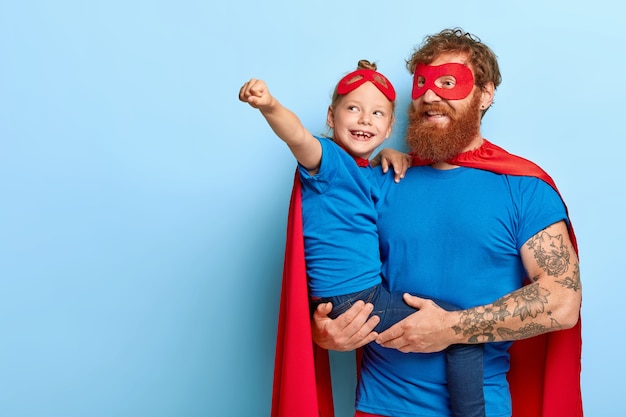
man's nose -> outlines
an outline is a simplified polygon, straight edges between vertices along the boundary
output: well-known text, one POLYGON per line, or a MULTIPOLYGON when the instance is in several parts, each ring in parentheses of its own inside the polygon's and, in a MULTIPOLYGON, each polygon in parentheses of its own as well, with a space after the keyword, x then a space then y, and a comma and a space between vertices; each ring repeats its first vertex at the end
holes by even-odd
POLYGON ((424 102, 429 103, 439 101, 441 101, 441 97, 440 97, 431 89, 429 89, 424 93, 423 98, 424 102))

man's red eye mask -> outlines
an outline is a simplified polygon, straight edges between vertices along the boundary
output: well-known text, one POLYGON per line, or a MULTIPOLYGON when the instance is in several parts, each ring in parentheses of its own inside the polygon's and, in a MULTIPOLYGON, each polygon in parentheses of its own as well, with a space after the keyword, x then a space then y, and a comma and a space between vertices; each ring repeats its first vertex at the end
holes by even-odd
POLYGON ((438 96, 447 100, 458 100, 466 98, 472 90, 474 85, 474 78, 470 69, 465 65, 458 63, 448 63, 436 66, 418 64, 415 70, 413 84, 412 95, 413 101, 423 95, 430 89, 438 96), (436 81, 443 76, 452 76, 455 80, 455 85, 450 88, 443 88, 436 85, 436 81), (419 87, 420 79, 423 81, 423 85, 419 87))

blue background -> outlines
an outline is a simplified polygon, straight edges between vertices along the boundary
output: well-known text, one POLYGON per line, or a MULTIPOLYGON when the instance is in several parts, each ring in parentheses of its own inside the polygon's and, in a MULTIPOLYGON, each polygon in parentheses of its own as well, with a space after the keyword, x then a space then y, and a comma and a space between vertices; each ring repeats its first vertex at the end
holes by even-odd
MULTIPOLYGON (((277 312, 287 207, 295 162, 285 145, 274 136, 259 113, 236 99, 241 84, 252 77, 265 79, 276 96, 299 115, 313 133, 324 133, 326 110, 334 84, 362 58, 375 61, 399 91, 398 121, 388 146, 401 147, 411 81, 403 63, 423 37, 447 27, 461 26, 482 38, 499 56, 504 81, 483 124, 484 137, 543 166, 553 176, 568 204, 580 244, 584 299, 583 396, 587 416, 624 416, 623 380, 626 369, 617 341, 623 334, 624 265, 623 172, 626 20, 614 1, 498 1, 399 2, 318 0, 313 2, 232 0, 228 1, 19 1, 0 0, 0 416, 269 416, 277 312)), ((351 354, 334 354, 333 358, 338 417, 351 417, 353 367, 351 354)))

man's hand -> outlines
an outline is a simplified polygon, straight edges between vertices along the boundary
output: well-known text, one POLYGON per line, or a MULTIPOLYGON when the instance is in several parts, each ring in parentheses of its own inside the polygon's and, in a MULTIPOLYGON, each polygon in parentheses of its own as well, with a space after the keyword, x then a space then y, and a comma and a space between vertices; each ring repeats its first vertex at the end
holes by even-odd
POLYGON ((314 313, 312 323, 312 333, 313 339, 317 345, 327 350, 344 351, 350 351, 363 346, 377 339, 378 333, 372 331, 381 319, 375 315, 368 319, 373 309, 373 304, 366 304, 362 301, 357 301, 351 308, 334 320, 328 317, 328 315, 332 309, 332 304, 328 303, 320 304, 314 313))
POLYGON ((455 333, 452 329, 454 319, 456 314, 458 319, 458 313, 446 311, 431 300, 404 294, 404 299, 407 304, 419 310, 381 333, 375 341, 386 348, 393 348, 405 353, 412 352, 428 353, 441 351, 451 344, 459 342, 455 338, 455 333))

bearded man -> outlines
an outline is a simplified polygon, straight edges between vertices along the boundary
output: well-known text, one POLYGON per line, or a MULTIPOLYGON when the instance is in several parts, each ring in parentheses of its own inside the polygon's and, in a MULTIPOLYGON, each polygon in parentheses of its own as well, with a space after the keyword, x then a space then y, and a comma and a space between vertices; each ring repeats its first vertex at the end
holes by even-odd
POLYGON ((373 306, 360 303, 333 321, 327 315, 330 305, 320 305, 313 318, 313 338, 321 348, 346 351, 364 346, 356 402, 357 416, 451 416, 443 350, 452 344, 484 344, 484 394, 487 417, 582 417, 580 389, 580 325, 581 285, 576 243, 566 208, 551 178, 535 164, 508 153, 481 137, 480 121, 493 102, 494 95, 501 78, 495 53, 476 37, 459 29, 448 29, 426 38, 406 64, 414 79, 406 140, 413 157, 413 165, 398 185, 390 175, 380 175, 381 193, 378 224, 384 276, 391 290, 406 292, 405 301, 418 311, 379 335, 371 331, 379 319, 370 315, 373 306), (428 299, 409 295, 423 294, 461 306, 464 310, 447 312, 428 299))

